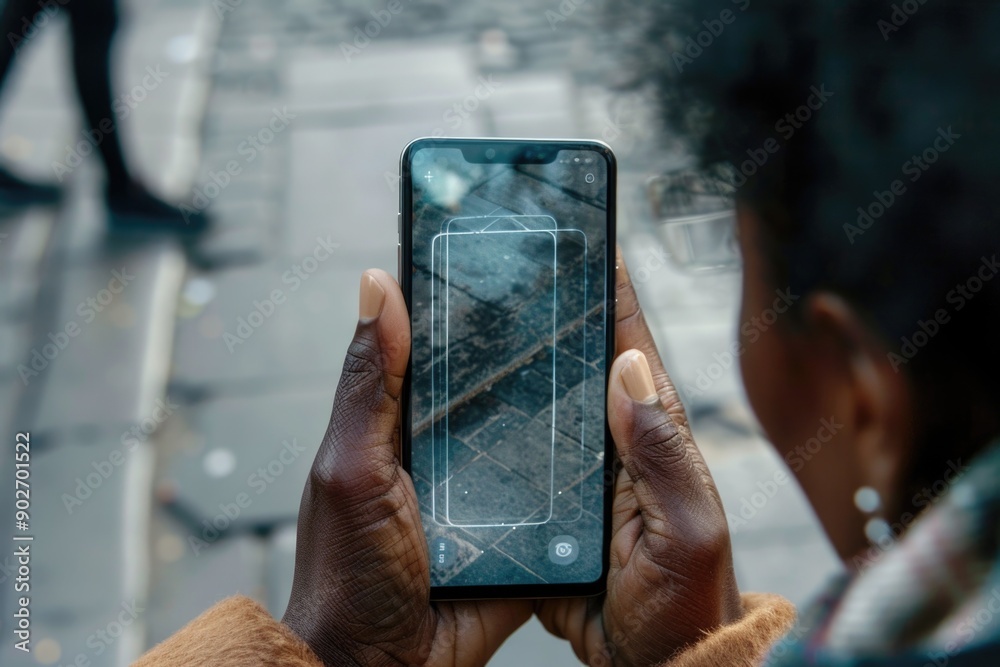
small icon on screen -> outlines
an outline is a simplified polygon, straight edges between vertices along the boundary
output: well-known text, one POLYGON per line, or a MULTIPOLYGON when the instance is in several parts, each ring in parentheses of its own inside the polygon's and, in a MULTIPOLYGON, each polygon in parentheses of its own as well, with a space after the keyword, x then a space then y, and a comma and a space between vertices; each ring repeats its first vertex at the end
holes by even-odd
POLYGON ((576 561, 579 555, 579 543, 575 537, 567 535, 562 535, 554 538, 550 541, 548 549, 550 561, 558 565, 569 565, 576 561))
POLYGON ((450 566, 455 560, 457 556, 457 546, 454 541, 444 538, 439 538, 431 544, 431 562, 437 567, 442 568, 450 566))

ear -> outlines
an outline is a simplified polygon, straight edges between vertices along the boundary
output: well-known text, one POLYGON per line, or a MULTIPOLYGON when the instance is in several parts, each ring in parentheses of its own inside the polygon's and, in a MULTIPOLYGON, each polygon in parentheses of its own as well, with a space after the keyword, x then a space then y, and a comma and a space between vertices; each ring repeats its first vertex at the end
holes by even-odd
MULTIPOLYGON (((818 292, 807 299, 804 311, 807 329, 822 357, 820 363, 835 364, 826 377, 838 377, 840 384, 837 400, 854 448, 859 467, 856 487, 869 486, 877 490, 887 504, 900 497, 910 462, 913 438, 912 391, 907 377, 890 363, 888 349, 852 307, 840 296, 831 292, 818 292)), ((889 506, 881 510, 888 518, 897 514, 897 508, 889 506)))

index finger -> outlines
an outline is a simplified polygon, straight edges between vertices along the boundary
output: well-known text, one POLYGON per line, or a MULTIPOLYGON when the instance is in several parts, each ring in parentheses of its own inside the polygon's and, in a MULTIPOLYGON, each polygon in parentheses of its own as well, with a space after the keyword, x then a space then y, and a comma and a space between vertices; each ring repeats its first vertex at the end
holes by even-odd
POLYGON ((616 250, 616 356, 633 349, 641 351, 647 359, 658 395, 663 406, 678 425, 687 428, 688 422, 680 396, 665 369, 650 331, 637 296, 620 247, 616 250))

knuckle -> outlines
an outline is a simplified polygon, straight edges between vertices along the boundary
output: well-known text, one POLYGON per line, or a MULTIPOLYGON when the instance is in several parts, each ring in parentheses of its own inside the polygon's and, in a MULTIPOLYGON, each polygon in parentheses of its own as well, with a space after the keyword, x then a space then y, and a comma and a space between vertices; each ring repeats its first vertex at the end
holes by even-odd
POLYGON ((356 504, 364 504, 370 510, 372 505, 384 505, 387 501, 399 503, 399 494, 395 493, 398 485, 398 466, 389 463, 378 465, 371 465, 366 462, 354 466, 340 458, 331 457, 321 461, 317 460, 310 472, 310 484, 313 489, 329 497, 343 500, 346 507, 356 504))
POLYGON ((356 335, 348 348, 344 364, 342 385, 344 381, 359 381, 370 376, 376 376, 381 373, 382 367, 381 353, 378 344, 372 339, 363 335, 356 335))
POLYGON ((692 560, 702 563, 713 571, 730 557, 730 538, 728 528, 724 519, 716 513, 707 513, 699 522, 700 530, 694 531, 688 544, 692 560))
POLYGON ((633 446, 636 458, 643 464, 642 468, 651 468, 658 471, 675 468, 680 465, 687 465, 688 452, 685 434, 665 412, 658 409, 654 411, 645 411, 638 419, 633 431, 633 446))
POLYGON ((646 509, 646 520, 658 522, 662 529, 657 531, 664 539, 663 548, 676 548, 678 539, 682 542, 685 550, 707 558, 715 554, 727 555, 730 542, 728 524, 711 474, 697 450, 687 430, 659 410, 655 410, 638 419, 634 430, 633 455, 636 463, 632 477, 644 486, 655 499, 672 498, 671 507, 661 507, 662 502, 646 509))

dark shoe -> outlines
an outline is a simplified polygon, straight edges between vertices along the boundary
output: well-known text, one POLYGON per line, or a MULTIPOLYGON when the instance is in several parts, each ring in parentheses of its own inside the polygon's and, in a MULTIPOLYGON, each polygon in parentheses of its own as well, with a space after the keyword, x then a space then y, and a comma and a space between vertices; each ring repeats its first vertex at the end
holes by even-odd
POLYGON ((190 206, 174 206, 154 196, 141 186, 133 184, 122 190, 106 192, 106 200, 111 228, 116 231, 130 231, 139 232, 154 231, 175 233, 184 235, 199 234, 205 231, 209 225, 209 219, 205 213, 190 206))
POLYGON ((47 183, 39 183, 28 181, 17 176, 5 168, 0 167, 0 205, 13 206, 25 206, 34 204, 49 205, 57 203, 61 196, 62 190, 59 186, 47 183))

